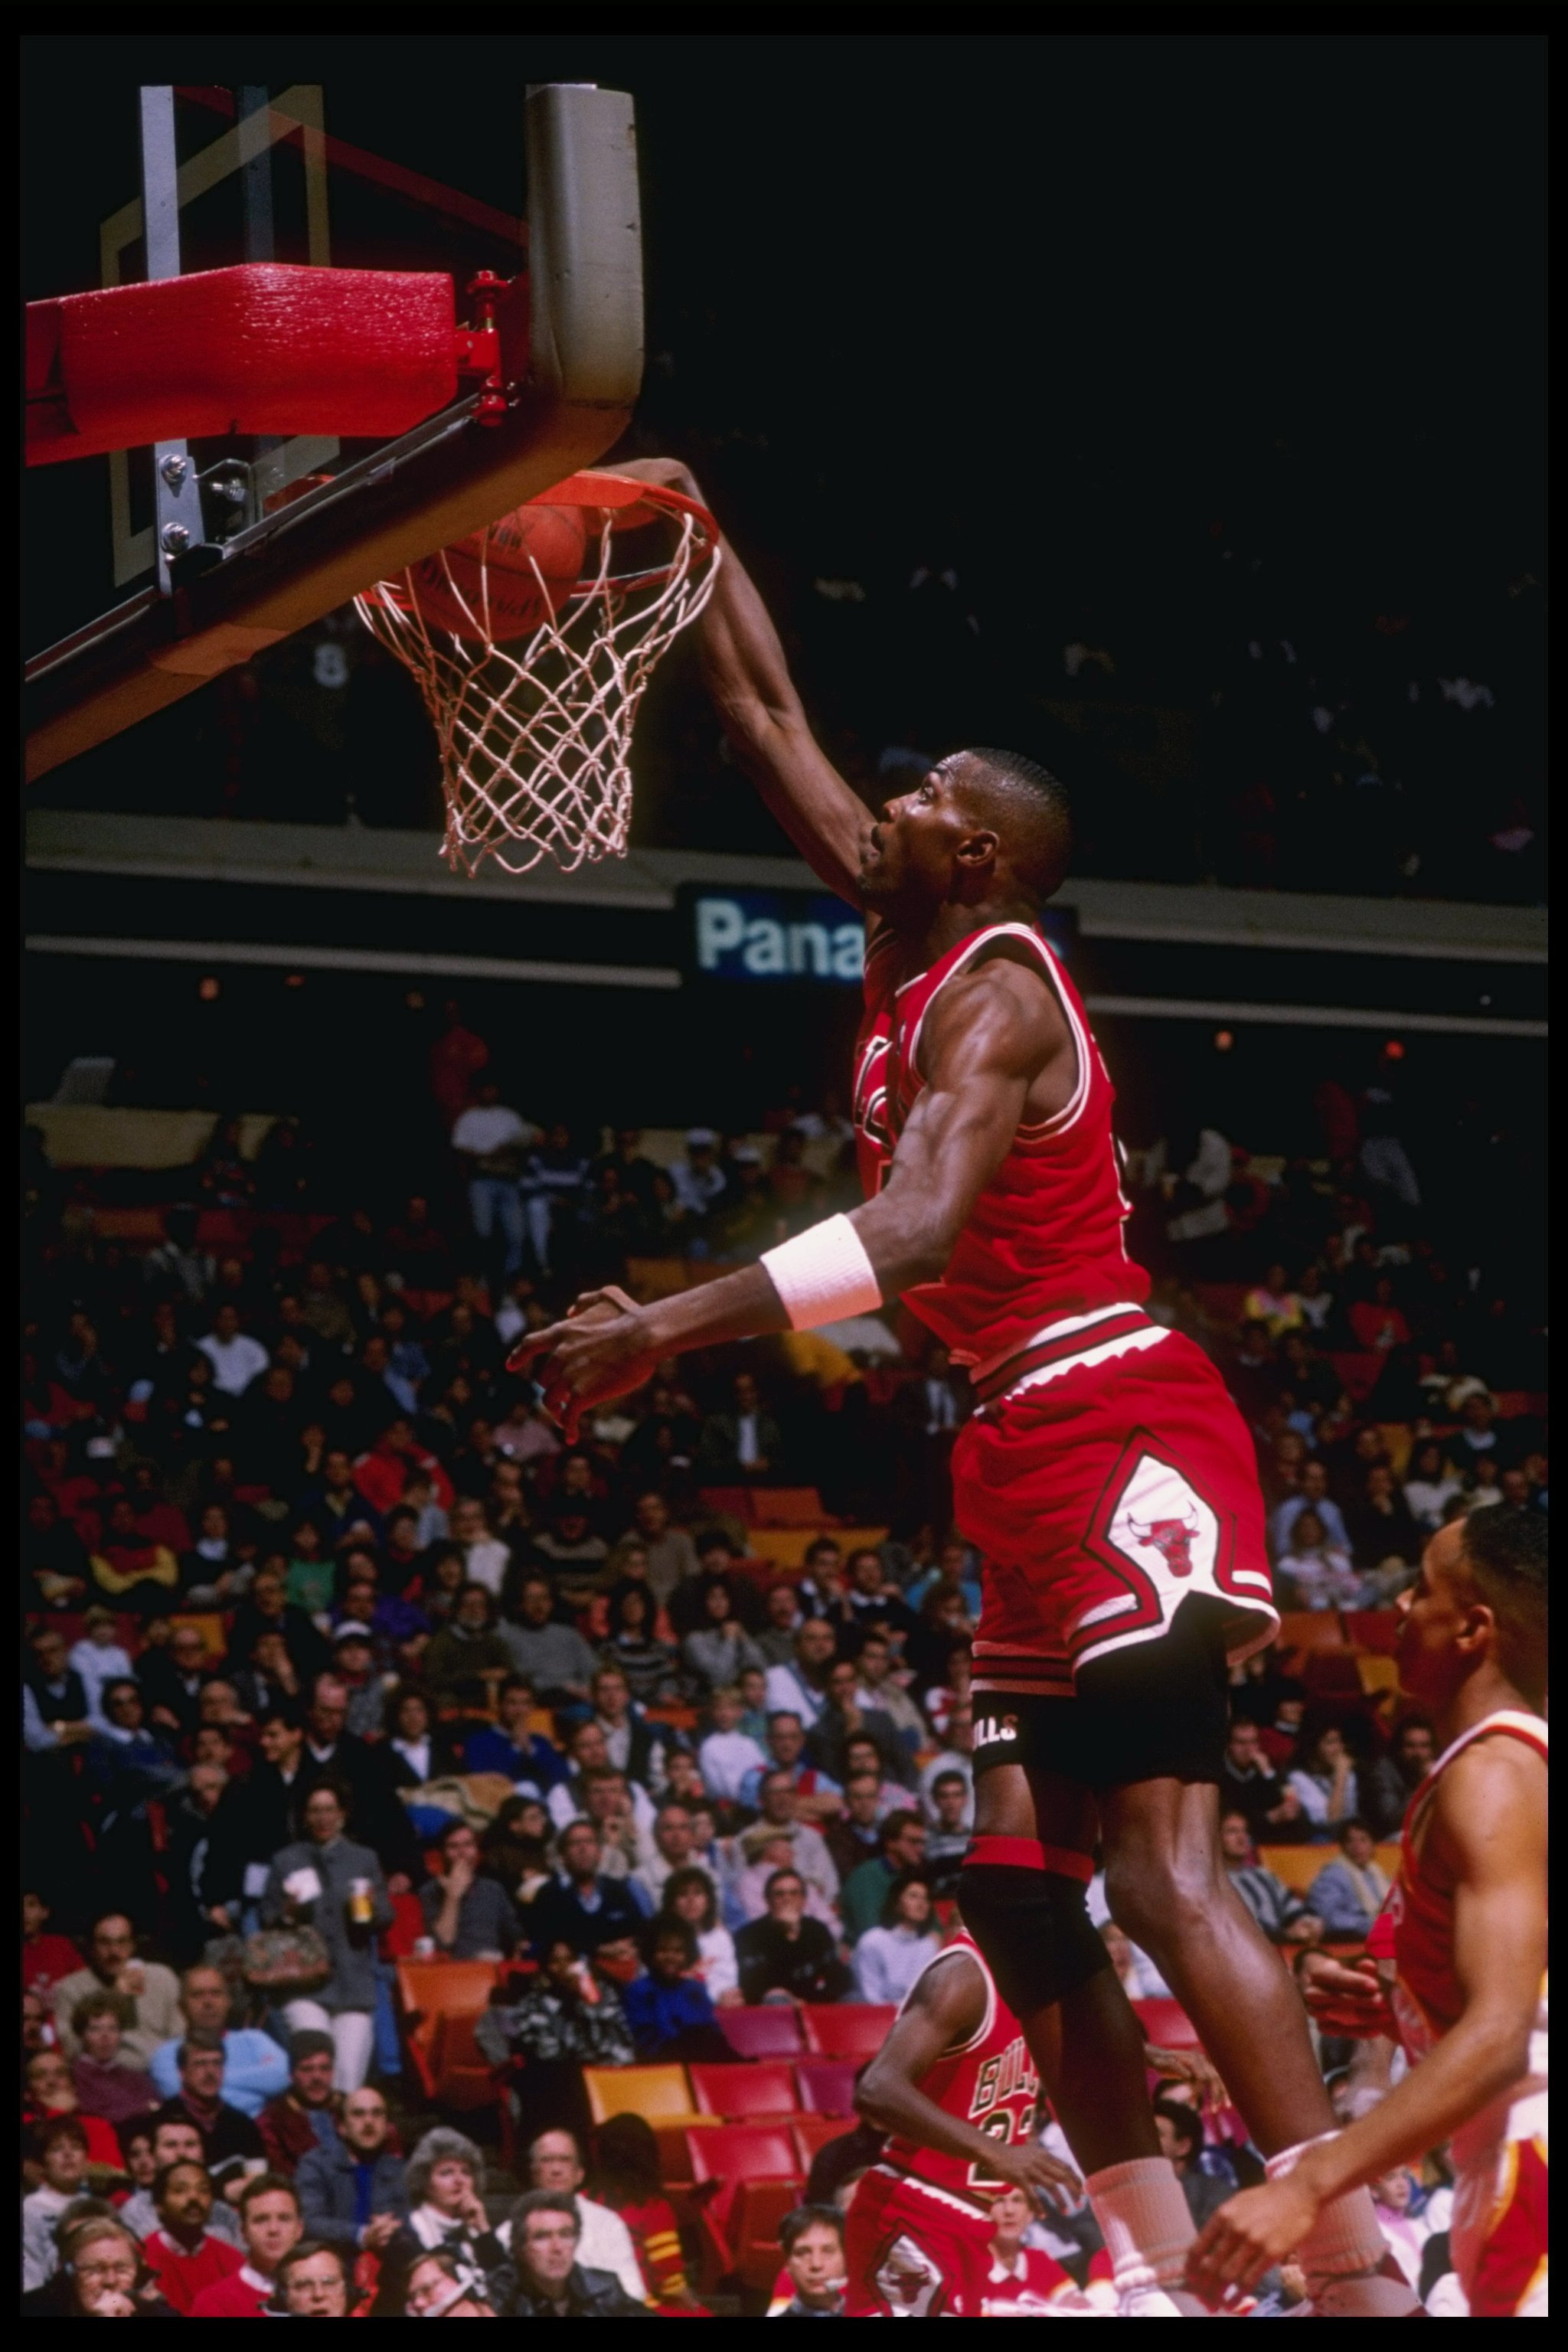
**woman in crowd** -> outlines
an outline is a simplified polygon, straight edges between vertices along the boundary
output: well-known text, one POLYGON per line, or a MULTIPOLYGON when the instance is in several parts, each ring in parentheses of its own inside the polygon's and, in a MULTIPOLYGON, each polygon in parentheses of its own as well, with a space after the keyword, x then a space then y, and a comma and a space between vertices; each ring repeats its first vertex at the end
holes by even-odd
POLYGON ((340 2093, 360 2089, 365 2079, 372 2053, 375 2001, 375 1937, 393 1924, 394 1913, 380 1862, 374 1851, 348 1839, 349 1793, 343 1783, 325 1780, 309 1790, 302 1808, 306 1837, 284 1847, 273 1858, 260 1907, 264 1927, 312 1927, 327 1947, 332 1973, 318 1990, 286 2001, 282 2011, 290 2033, 312 2028, 331 2033, 335 2050, 333 2084, 340 2093))
POLYGON ((1295 1517, 1276 1571, 1276 1591, 1280 1607, 1287 1611, 1321 1611, 1357 1606, 1363 1585, 1345 1551, 1329 1541, 1322 1521, 1314 1510, 1305 1507, 1295 1517))
POLYGON ((609 1637, 600 1652, 604 1664, 618 1668, 625 1677, 634 1701, 640 1706, 666 1702, 679 1695, 679 1656, 672 1643, 656 1637, 652 1628, 657 1607, 650 1587, 634 1582, 623 1583, 608 1599, 609 1637))
POLYGON ((735 1615, 732 1591, 722 1577, 709 1580, 702 1594, 702 1623, 684 1639, 680 1649, 684 1663, 700 1692, 705 1693, 737 1682, 745 1667, 764 1665, 763 1657, 735 1615))
POLYGON ((1413 1448, 1403 1489, 1405 1504, 1423 1538, 1436 1532, 1444 1523, 1445 1507, 1452 1496, 1461 1492, 1461 1482, 1447 1465, 1443 1444, 1437 1439, 1426 1439, 1413 1448))
POLYGON ((622 2112, 597 2128, 594 2145, 593 2197, 620 2217, 628 2229, 642 2273, 661 2310, 710 2316, 693 2294, 687 2275, 678 2221, 664 2191, 657 2138, 650 2124, 640 2115, 622 2112))
POLYGON ((426 2132, 414 2148, 407 2168, 408 2218, 388 2242, 382 2263, 372 2316, 403 2315, 413 2266, 424 2253, 440 2248, 454 2255, 464 2287, 486 2299, 489 2281, 507 2262, 507 2249, 492 2231, 484 2202, 486 2167, 480 2149, 457 2130, 439 2126, 426 2132))
POLYGON ((717 1894, 713 1879, 706 1870, 692 1865, 674 1870, 665 1883, 660 1915, 682 1923, 692 1930, 698 1946, 695 1968, 717 2008, 741 2004, 738 1965, 732 1935, 718 1919, 717 1894))
POLYGON ((427 1554, 415 1590, 405 1597, 415 1600, 431 1629, 447 1625, 468 1581, 465 1554, 461 1546, 451 1542, 437 1542, 427 1554))
POLYGON ((82 2114, 100 2117, 116 2128, 149 2112, 160 2103, 153 2081, 135 2055, 125 2049, 124 2034, 135 2022, 135 2005, 128 1996, 106 1987, 79 2000, 72 2014, 71 2028, 81 2048, 70 2069, 82 2114))
POLYGON ((1304 1735, 1299 1746, 1295 1764, 1289 1775, 1288 1786, 1295 1792, 1303 1812, 1320 1832, 1333 1832, 1338 1824, 1359 1812, 1357 1779, 1352 1758, 1341 1727, 1331 1723, 1316 1732, 1304 1735))
POLYGON ((732 2053, 717 2027, 714 2003, 700 1974, 697 1934, 689 1923, 665 1913, 648 1925, 640 1941, 646 1966, 622 1988, 621 2001, 640 2063, 728 2062, 732 2053))
POLYGON ((1307 1898, 1310 1910, 1322 1919, 1324 1932, 1331 1937, 1363 1937, 1369 1932, 1387 1896, 1390 1883, 1378 1863, 1375 1839, 1366 1822, 1352 1814, 1342 1819, 1337 1827, 1338 1859, 1326 1864, 1312 1882, 1307 1898))
POLYGON ((852 1966, 857 1999, 866 2002, 900 2004, 923 1969, 942 1946, 930 1890, 921 1877, 907 1875, 894 1882, 884 1903, 880 1925, 867 1931, 853 1948, 852 1966))
POLYGON ((446 1727, 436 1723, 429 1696, 418 1688, 399 1685, 387 1694, 384 1709, 384 1742, 378 1752, 390 1782, 395 1789, 416 1787, 461 1769, 460 1748, 446 1727))

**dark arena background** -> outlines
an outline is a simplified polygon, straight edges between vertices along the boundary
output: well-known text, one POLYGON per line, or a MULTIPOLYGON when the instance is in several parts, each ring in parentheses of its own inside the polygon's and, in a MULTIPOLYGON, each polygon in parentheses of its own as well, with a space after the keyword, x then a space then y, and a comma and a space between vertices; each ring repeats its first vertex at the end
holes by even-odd
MULTIPOLYGON (((23 650, 34 758, 23 803, 25 2311, 79 2316, 122 2288, 182 2315, 833 2312, 853 2184, 880 2159, 876 2118, 856 2120, 858 2071, 941 1937, 973 1821, 971 1649, 986 1561, 956 1521, 948 1466, 974 1404, 965 1374, 896 1299, 818 1334, 785 1332, 665 1360, 566 1442, 507 1351, 583 1291, 620 1285, 636 1301, 682 1296, 861 1201, 849 1116, 863 938, 804 862, 726 745, 689 630, 659 664, 637 719, 626 856, 520 872, 442 857, 443 773, 436 731, 408 674, 330 572, 437 495, 397 426, 290 416, 90 437, 60 298, 263 264, 532 280, 532 359, 489 442, 468 423, 447 476, 512 446, 530 499, 576 467, 672 455, 755 577, 826 757, 874 811, 956 748, 1009 747, 1071 793, 1078 849, 1043 927, 1083 1000, 1115 1091, 1131 1255, 1150 1270, 1149 1314, 1214 1361, 1256 1446, 1279 1638, 1234 1670, 1222 1809, 1241 1898, 1289 1960, 1305 1945, 1359 1949, 1394 1868, 1404 1804, 1429 1747, 1392 1655, 1424 1545, 1475 1511, 1545 1514, 1544 40, 1533 32, 31 35, 22 43, 29 465, 23 482, 23 650), (620 94, 639 354, 622 394, 560 397, 544 424, 542 303, 568 350, 572 269, 559 262, 603 187, 587 85, 620 94), (138 2227, 128 2284, 60 2269, 59 2216, 76 2198, 105 2200, 138 2227), (530 2189, 576 2194, 575 2268, 532 2252, 530 2189), (286 618, 233 600, 280 582, 286 618)), ((1163 2146, 1198 2223, 1260 2175, 1260 2154, 1150 1953, 1090 1911, 1148 2032, 1163 2146)), ((1119 2308, 1091 2202, 1064 2189, 1043 2212, 999 2210, 987 2310, 1119 2308)), ((1464 2309, 1449 2258, 1446 2147, 1377 2186, 1393 2259, 1435 2316, 1464 2309)), ((1387 2088, 1361 2045, 1313 2029, 1342 2122, 1387 2088)), ((1259 2316, 1300 2300, 1289 2263, 1258 2289, 1259 2316)), ((931 2316, 918 2263, 884 2292, 931 2316)))

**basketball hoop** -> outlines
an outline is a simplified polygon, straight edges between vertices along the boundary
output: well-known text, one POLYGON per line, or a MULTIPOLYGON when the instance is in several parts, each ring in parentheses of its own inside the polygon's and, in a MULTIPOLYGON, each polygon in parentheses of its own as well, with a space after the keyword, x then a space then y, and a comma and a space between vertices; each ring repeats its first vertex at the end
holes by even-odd
POLYGON ((580 471, 493 525, 355 598, 360 618, 414 676, 438 732, 447 818, 442 855, 472 877, 488 856, 510 873, 528 872, 548 852, 565 871, 626 849, 633 789, 628 759, 636 714, 651 672, 677 635, 700 614, 713 586, 720 553, 718 527, 703 508, 679 493, 605 472, 580 471), (671 544, 641 564, 616 571, 616 538, 659 530, 671 544))

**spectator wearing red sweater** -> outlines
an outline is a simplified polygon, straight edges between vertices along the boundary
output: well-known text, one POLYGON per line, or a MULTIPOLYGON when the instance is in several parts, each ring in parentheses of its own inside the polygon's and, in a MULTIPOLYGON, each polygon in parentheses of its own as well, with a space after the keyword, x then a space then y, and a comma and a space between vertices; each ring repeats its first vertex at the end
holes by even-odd
POLYGON ((247 2183, 238 2201, 245 2252, 242 2267, 203 2289, 193 2299, 189 2315, 202 2319, 263 2315, 275 2293, 277 2266, 303 2234, 300 2201, 294 2185, 276 2173, 259 2173, 247 2183))
POLYGON ((184 2158, 163 2167, 155 2179, 153 2191, 159 2226, 143 2241, 146 2258, 163 2297, 179 2315, 190 2315, 195 2298, 205 2289, 219 2284, 241 2269, 245 2258, 231 2245, 213 2234, 208 2228, 214 2203, 214 2189, 204 2164, 184 2158))
POLYGON ((661 2309, 710 2316, 693 2294, 688 2278, 676 2214, 665 2196, 655 2132, 643 2116, 622 2112, 603 2124, 595 2138, 594 2197, 625 2223, 648 2290, 661 2309))
POLYGON ((394 1418, 368 1451, 360 1454, 353 1464, 353 1482, 362 1496, 384 1517, 402 1502, 407 1473, 416 1467, 429 1478, 437 1503, 450 1515, 455 1497, 452 1483, 437 1457, 417 1446, 412 1423, 405 1415, 394 1418))
POLYGON ((1396 1347, 1409 1346, 1412 1339, 1408 1322, 1397 1302, 1393 1279, 1384 1274, 1374 1281, 1371 1297, 1352 1304, 1348 1318, 1358 1347, 1364 1352, 1384 1354, 1396 1347))
POLYGON ((67 1937, 48 1931, 49 1907, 41 1895, 33 1890, 24 1890, 22 1904, 24 1937, 22 1955, 22 1979, 24 1989, 47 1990, 85 1965, 79 1951, 67 1937))

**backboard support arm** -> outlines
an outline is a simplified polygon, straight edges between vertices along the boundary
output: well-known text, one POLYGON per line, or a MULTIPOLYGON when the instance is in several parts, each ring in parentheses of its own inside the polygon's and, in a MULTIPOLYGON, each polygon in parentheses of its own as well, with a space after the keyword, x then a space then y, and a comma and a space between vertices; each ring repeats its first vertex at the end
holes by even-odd
MULTIPOLYGON (((174 87, 143 87, 139 92, 143 232, 148 281, 181 276, 181 242, 174 87)), ((174 593, 174 562, 203 536, 199 490, 186 442, 181 439, 156 443, 153 452, 157 587, 165 599, 174 593)))

